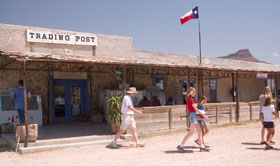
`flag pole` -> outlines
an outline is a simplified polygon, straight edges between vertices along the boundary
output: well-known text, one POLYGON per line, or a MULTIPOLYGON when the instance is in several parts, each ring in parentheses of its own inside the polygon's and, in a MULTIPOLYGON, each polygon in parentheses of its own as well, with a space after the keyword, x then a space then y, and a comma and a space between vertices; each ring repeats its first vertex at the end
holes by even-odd
MULTIPOLYGON (((199 56, 200 54, 199 58, 200 62, 199 60, 199 64, 201 64, 201 38, 200 25, 200 19, 199 8, 198 9, 198 21, 199 35, 199 56)), ((199 5, 197 6, 199 7, 199 5)))

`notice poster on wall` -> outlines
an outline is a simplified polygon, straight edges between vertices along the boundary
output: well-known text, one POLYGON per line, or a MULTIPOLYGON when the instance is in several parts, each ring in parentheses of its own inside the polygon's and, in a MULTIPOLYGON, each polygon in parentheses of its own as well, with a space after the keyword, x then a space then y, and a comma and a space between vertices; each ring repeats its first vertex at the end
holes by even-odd
POLYGON ((266 73, 257 73, 256 76, 257 79, 267 79, 268 74, 266 73))

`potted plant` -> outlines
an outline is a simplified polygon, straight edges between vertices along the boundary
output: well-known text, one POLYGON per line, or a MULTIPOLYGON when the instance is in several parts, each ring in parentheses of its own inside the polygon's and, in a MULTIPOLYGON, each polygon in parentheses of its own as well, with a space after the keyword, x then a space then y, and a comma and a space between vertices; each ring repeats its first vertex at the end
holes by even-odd
POLYGON ((119 131, 121 122, 121 102, 122 96, 111 93, 111 94, 107 99, 107 117, 106 117, 109 124, 110 122, 111 126, 113 133, 117 133, 119 131))

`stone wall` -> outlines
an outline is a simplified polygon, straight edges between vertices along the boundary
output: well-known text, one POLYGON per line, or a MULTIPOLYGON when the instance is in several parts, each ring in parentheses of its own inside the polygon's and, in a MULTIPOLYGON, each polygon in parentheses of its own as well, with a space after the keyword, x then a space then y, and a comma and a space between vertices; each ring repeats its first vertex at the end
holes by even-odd
MULTIPOLYGON (((43 122, 45 125, 48 120, 48 112, 49 114, 48 107, 48 83, 49 81, 48 76, 48 72, 39 71, 27 71, 26 74, 26 84, 27 88, 29 88, 32 95, 41 95, 42 102, 43 122)), ((17 86, 17 84, 18 80, 23 79, 23 75, 22 75, 20 70, 9 70, 1 69, 0 72, 0 80, 1 78, 0 85, 0 93, 7 94, 11 94, 13 91, 17 86)))
POLYGON ((44 28, 32 27, 16 25, 4 24, 0 24, 0 50, 4 50, 24 52, 33 52, 55 54, 73 55, 86 56, 91 56, 126 57, 130 57, 132 48, 132 38, 128 37, 116 36, 105 35, 99 34, 97 36, 97 46, 72 45, 66 44, 39 43, 31 43, 27 42, 26 37, 26 30, 28 29, 48 31, 61 31, 65 32, 74 33, 72 31, 62 30, 57 30, 44 28))

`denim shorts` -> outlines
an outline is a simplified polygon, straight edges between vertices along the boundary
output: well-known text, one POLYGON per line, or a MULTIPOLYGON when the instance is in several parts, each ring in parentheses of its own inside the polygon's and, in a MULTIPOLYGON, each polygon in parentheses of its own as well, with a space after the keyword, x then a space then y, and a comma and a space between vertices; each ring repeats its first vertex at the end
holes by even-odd
POLYGON ((198 120, 198 122, 201 128, 206 127, 207 127, 207 124, 205 120, 198 120), (203 127, 202 125, 203 122, 203 127))
POLYGON ((194 124, 198 124, 197 116, 196 112, 189 112, 189 122, 194 124))
POLYGON ((274 128, 274 122, 264 122, 264 128, 274 128))

